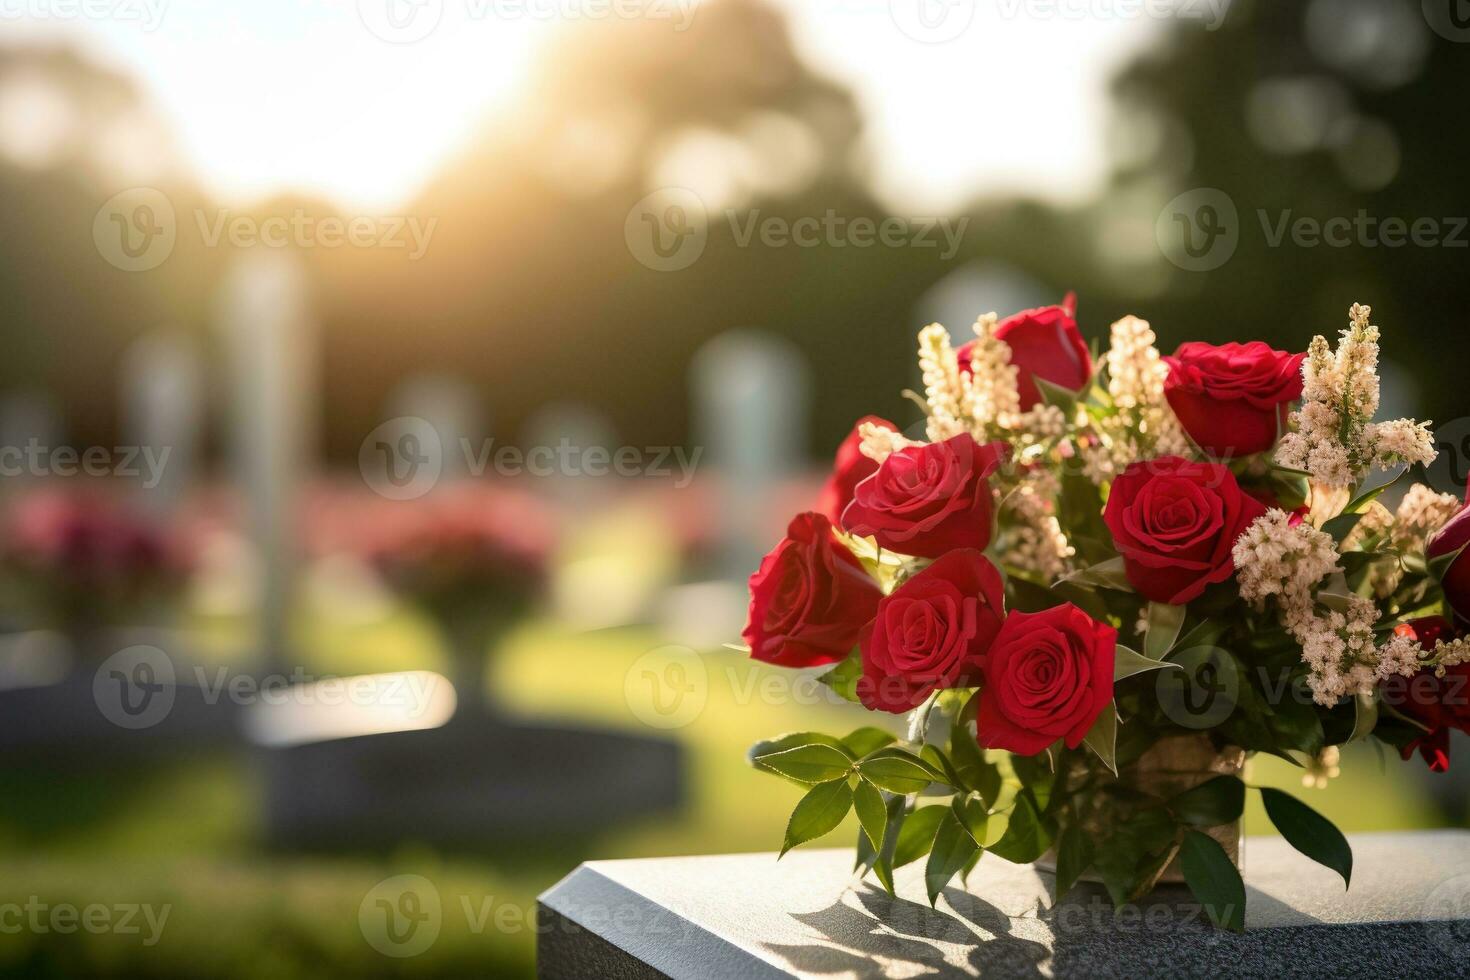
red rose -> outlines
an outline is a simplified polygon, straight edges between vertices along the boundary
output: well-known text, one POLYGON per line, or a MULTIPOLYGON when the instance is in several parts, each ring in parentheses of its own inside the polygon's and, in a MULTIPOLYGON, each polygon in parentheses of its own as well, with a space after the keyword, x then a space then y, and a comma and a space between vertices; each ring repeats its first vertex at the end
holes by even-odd
MULTIPOLYGON (((1011 363, 1018 368, 1017 377, 1021 411, 1029 410, 1042 400, 1034 378, 1039 378, 1073 391, 1079 391, 1092 376, 1092 363, 1088 348, 1080 334, 1075 319, 1075 296, 1069 292, 1062 304, 1024 311, 1008 317, 997 326, 996 337, 1005 342, 1011 351, 1011 363)), ((957 349, 960 370, 969 372, 973 341, 957 349)))
MULTIPOLYGON (((1434 669, 1425 669, 1410 677, 1394 675, 1381 682, 1380 687, 1384 703, 1422 725, 1427 730, 1400 748, 1402 757, 1407 761, 1417 750, 1433 772, 1445 772, 1449 766, 1450 731, 1455 728, 1470 734, 1470 662, 1446 668, 1445 677, 1436 677, 1434 669)), ((1396 627, 1394 633, 1412 638, 1426 648, 1431 648, 1441 639, 1453 639, 1455 632, 1448 620, 1437 616, 1412 620, 1396 627)))
POLYGON ((843 515, 843 526, 856 535, 873 536, 882 547, 907 555, 935 558, 954 548, 985 549, 991 538, 992 496, 988 478, 1009 454, 1009 446, 1002 441, 981 445, 966 433, 938 443, 907 447, 888 456, 876 472, 857 486, 853 500, 843 515))
POLYGON ((829 520, 817 513, 802 513, 791 520, 786 537, 763 560, 748 582, 751 594, 747 625, 742 634, 754 659, 786 667, 807 667, 838 662, 847 656, 877 608, 882 592, 858 560, 834 538, 829 520))
POLYGON ((1220 459, 1266 452, 1276 442, 1278 431, 1284 425, 1290 403, 1301 397, 1303 383, 1300 367, 1305 354, 1288 354, 1257 340, 1244 344, 1231 342, 1219 347, 1198 341, 1182 344, 1172 357, 1163 358, 1170 370, 1165 385, 1166 398, 1190 438, 1207 453, 1220 459))
MULTIPOLYGON (((1441 583, 1447 602, 1458 619, 1470 619, 1470 562, 1467 558, 1468 549, 1454 559, 1444 573, 1441 583)), ((1425 554, 1432 559, 1452 554, 1470 542, 1470 506, 1462 509, 1449 522, 1428 540, 1425 554)))
POLYGON ((1102 711, 1111 710, 1117 630, 1095 620, 1070 603, 1036 613, 1010 612, 991 647, 986 661, 977 717, 977 738, 982 747, 1003 749, 1022 755, 1034 755, 1061 738, 1069 748, 1077 748, 1102 711))
POLYGON ((859 697, 868 708, 900 714, 915 708, 935 689, 974 686, 979 680, 987 650, 1002 625, 1004 586, 999 571, 977 550, 966 549, 949 552, 880 601, 873 624, 862 644, 863 675, 856 684, 859 697))
POLYGON ((834 524, 840 524, 843 511, 853 499, 853 492, 857 484, 877 471, 878 463, 861 452, 859 429, 864 423, 870 423, 896 431, 894 424, 877 416, 870 415, 859 420, 837 449, 833 469, 820 495, 817 510, 825 515, 834 524))
POLYGON ((1173 456, 1133 463, 1113 483, 1103 517, 1123 558, 1128 580, 1138 592, 1152 601, 1180 605, 1199 597, 1207 585, 1227 580, 1234 570, 1232 550, 1238 537, 1252 521, 1266 512, 1266 506, 1242 492, 1232 472, 1221 464, 1192 462, 1181 457, 1173 456))

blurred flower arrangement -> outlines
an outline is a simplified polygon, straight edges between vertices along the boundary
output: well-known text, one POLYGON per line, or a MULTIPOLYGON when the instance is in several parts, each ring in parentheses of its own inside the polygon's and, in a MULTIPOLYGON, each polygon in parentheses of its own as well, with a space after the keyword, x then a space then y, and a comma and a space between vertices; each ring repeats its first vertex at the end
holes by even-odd
POLYGON ((363 556, 395 592, 414 604, 433 621, 453 659, 463 694, 482 692, 486 651, 495 639, 527 615, 545 591, 555 536, 552 519, 534 498, 510 490, 467 484, 444 488, 418 501, 380 503, 360 540, 363 556))
MULTIPOLYGON (((1147 322, 1131 316, 1114 323, 1105 355, 1083 342, 1070 295, 1062 305, 980 320, 962 347, 938 324, 918 334, 925 420, 918 439, 879 417, 864 418, 844 443, 817 511, 798 515, 753 576, 746 639, 752 658, 790 668, 831 666, 820 678, 845 699, 909 719, 903 739, 869 726, 841 738, 810 731, 755 745, 752 764, 806 787, 788 825, 781 852, 830 832, 854 809, 860 824, 856 861, 892 891, 894 868, 922 859, 930 901, 988 851, 1013 862, 1050 864, 1058 899, 1084 876, 1103 882, 1116 905, 1139 898, 1163 879, 1184 879, 1219 926, 1243 929, 1245 893, 1238 867, 1244 758, 1265 751, 1303 766, 1305 785, 1321 785, 1336 772, 1339 745, 1372 736, 1444 770, 1450 729, 1470 730, 1470 557, 1470 510, 1415 481, 1392 512, 1378 498, 1435 456, 1428 426, 1411 420, 1378 421, 1378 330, 1356 304, 1335 348, 1319 335, 1301 355, 1253 343, 1188 343, 1164 357, 1147 322), (1365 491, 1370 473, 1400 467, 1398 479, 1365 491)), ((1264 809, 1290 844, 1350 880, 1353 855, 1333 824, 1290 795, 1262 787, 1264 809)))
POLYGON ((181 537, 113 495, 89 487, 78 489, 46 488, 24 492, 7 503, 0 549, 0 573, 10 605, 18 610, 23 620, 67 633, 80 653, 93 653, 98 631, 124 626, 155 625, 166 618, 187 584, 192 563, 181 537))

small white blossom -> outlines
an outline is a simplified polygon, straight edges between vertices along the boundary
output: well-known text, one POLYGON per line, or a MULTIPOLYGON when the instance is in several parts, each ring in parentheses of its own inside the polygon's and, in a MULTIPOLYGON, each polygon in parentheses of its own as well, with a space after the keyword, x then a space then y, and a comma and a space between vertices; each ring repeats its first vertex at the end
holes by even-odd
POLYGON ((1329 489, 1354 486, 1371 469, 1418 462, 1427 464, 1435 458, 1432 437, 1425 424, 1406 419, 1378 423, 1373 421, 1379 405, 1378 353, 1379 329, 1369 322, 1370 307, 1354 304, 1350 311, 1350 326, 1342 332, 1335 353, 1322 335, 1313 338, 1303 365, 1303 404, 1288 420, 1295 431, 1284 436, 1277 446, 1276 459, 1280 465, 1309 472, 1313 483, 1329 489))

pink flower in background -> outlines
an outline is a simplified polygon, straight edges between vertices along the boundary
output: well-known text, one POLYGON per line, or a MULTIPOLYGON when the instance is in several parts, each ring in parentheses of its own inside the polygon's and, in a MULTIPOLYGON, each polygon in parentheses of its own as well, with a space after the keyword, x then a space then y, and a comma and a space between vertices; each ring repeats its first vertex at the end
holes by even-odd
POLYGON ((17 497, 7 509, 0 549, 0 566, 20 597, 54 625, 65 627, 92 625, 137 616, 139 606, 149 600, 170 596, 182 588, 192 567, 185 547, 175 530, 133 509, 116 497, 91 488, 65 490, 46 488, 17 497))
POLYGON ((518 606, 542 592, 557 539, 550 513, 533 497, 517 491, 468 484, 441 489, 421 499, 410 501, 378 500, 359 513, 358 552, 400 593, 445 614, 476 607, 518 606))

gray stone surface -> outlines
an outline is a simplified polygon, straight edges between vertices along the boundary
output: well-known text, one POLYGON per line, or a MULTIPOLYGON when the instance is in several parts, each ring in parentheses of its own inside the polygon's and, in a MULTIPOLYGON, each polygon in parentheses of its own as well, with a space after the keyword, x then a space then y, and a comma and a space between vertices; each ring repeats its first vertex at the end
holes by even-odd
POLYGON ((778 863, 772 853, 586 863, 541 896, 538 975, 546 980, 595 977, 719 980, 723 978, 887 978, 989 976, 1122 977, 1159 976, 1470 976, 1470 830, 1351 836, 1355 860, 1352 888, 1275 837, 1246 840, 1247 932, 1240 936, 1213 930, 1182 885, 1164 889, 1116 914, 1098 885, 1079 885, 1058 908, 1049 901, 1050 874, 985 855, 965 889, 951 884, 932 911, 924 896, 922 861, 899 870, 895 899, 873 883, 852 878, 850 850, 793 851, 778 863))

